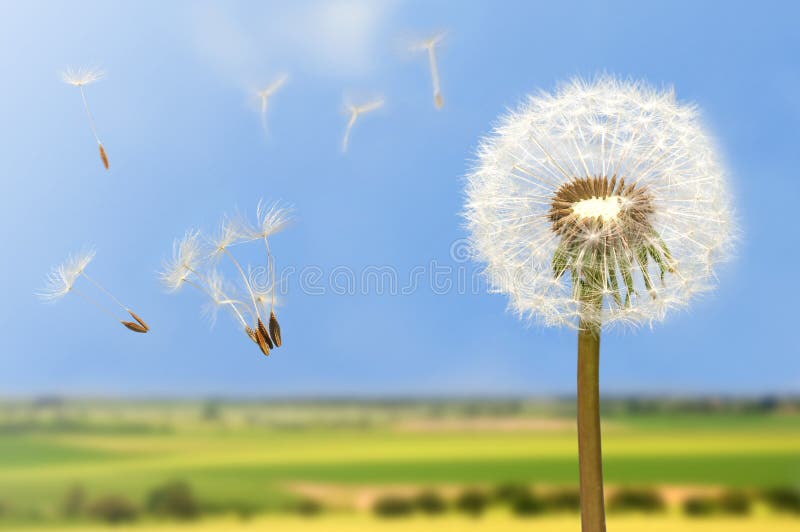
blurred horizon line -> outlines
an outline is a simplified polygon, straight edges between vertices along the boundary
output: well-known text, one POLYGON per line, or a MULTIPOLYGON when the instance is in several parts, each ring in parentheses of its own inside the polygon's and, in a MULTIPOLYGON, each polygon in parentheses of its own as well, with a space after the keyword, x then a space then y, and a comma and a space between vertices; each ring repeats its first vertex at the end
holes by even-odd
MULTIPOLYGON (((575 402, 574 395, 567 393, 541 394, 417 394, 336 394, 283 394, 279 395, 259 394, 161 394, 130 393, 108 394, 74 393, 32 393, 0 395, 0 403, 26 402, 48 404, 88 401, 138 402, 144 403, 169 402, 273 403, 342 404, 352 403, 371 404, 400 404, 457 402, 461 403, 478 402, 500 403, 505 402, 528 402, 532 403, 563 402, 575 402)), ((800 403, 800 392, 756 393, 739 392, 714 393, 618 393, 608 392, 602 399, 603 404, 628 401, 653 402, 686 402, 731 404, 736 403, 800 403)))

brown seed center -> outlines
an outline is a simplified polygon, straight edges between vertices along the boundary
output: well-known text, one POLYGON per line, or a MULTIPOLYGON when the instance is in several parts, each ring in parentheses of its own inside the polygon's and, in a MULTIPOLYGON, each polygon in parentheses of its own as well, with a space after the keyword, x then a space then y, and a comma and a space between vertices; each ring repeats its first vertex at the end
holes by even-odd
POLYGON ((642 235, 650 231, 650 217, 653 212, 651 197, 646 188, 635 184, 626 185, 624 178, 618 179, 615 175, 610 178, 600 176, 576 178, 560 187, 552 199, 549 214, 553 231, 563 237, 567 244, 576 241, 594 243, 605 246, 612 245, 616 247, 624 239, 628 245, 640 240, 642 235))

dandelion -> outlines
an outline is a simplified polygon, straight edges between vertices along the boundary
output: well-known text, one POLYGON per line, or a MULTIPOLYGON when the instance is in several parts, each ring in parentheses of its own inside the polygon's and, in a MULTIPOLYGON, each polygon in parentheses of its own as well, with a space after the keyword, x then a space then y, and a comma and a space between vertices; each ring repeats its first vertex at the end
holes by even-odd
POLYGON ((190 278, 193 275, 198 275, 197 271, 203 259, 203 252, 201 236, 199 231, 191 230, 186 233, 182 239, 176 240, 173 244, 173 256, 171 260, 164 262, 163 269, 159 274, 160 280, 167 288, 171 292, 177 291, 184 283, 195 284, 190 278))
POLYGON ((384 103, 383 99, 379 99, 360 105, 347 104, 345 109, 349 112, 349 116, 342 142, 342 152, 346 152, 348 147, 350 134, 353 127, 358 117, 362 115, 376 110, 382 107, 384 103))
POLYGON ((440 81, 437 64, 435 48, 441 42, 444 37, 444 33, 439 33, 432 37, 419 42, 412 46, 412 50, 425 51, 427 52, 432 84, 433 98, 434 103, 437 109, 441 109, 444 103, 440 88, 440 81))
POLYGON ((211 255, 217 257, 224 255, 228 258, 238 271, 251 300, 254 313, 258 324, 262 322, 256 297, 254 290, 250 283, 249 278, 241 264, 230 251, 229 247, 243 240, 243 234, 240 226, 236 221, 226 218, 221 221, 217 235, 212 241, 213 250, 211 255))
POLYGON ((98 144, 99 154, 102 162, 106 170, 110 169, 107 155, 103 145, 98 135, 93 118, 88 107, 83 87, 89 84, 103 79, 104 74, 101 70, 95 69, 87 69, 81 68, 77 69, 67 68, 62 74, 62 80, 66 83, 78 87, 80 91, 84 109, 86 115, 92 132, 98 144))
POLYGON ((211 301, 208 309, 212 323, 216 320, 216 316, 218 309, 225 307, 239 323, 246 332, 249 327, 247 317, 249 311, 247 303, 240 299, 232 285, 226 281, 220 272, 213 268, 203 279, 205 285, 197 283, 193 283, 194 286, 204 292, 210 297, 211 301))
POLYGON ((215 318, 217 309, 223 306, 230 310, 234 317, 239 321, 248 337, 257 344, 264 355, 268 356, 273 345, 270 338, 264 336, 264 329, 261 319, 258 317, 258 326, 254 329, 248 325, 248 321, 244 315, 248 313, 247 305, 244 301, 230 297, 226 287, 227 284, 217 270, 213 270, 208 278, 209 289, 212 299, 211 307, 212 317, 212 322, 215 318))
POLYGON ((267 246, 267 253, 269 253, 267 241, 269 237, 281 231, 287 227, 291 221, 293 210, 291 206, 286 206, 279 202, 268 204, 262 200, 257 203, 256 216, 256 221, 254 224, 241 215, 237 216, 232 226, 232 230, 244 241, 250 241, 263 240, 267 246))
POLYGON ((262 240, 265 247, 267 268, 272 272, 271 286, 274 286, 274 262, 269 245, 269 237, 283 230, 291 221, 293 209, 289 206, 285 206, 277 202, 268 205, 260 199, 256 212, 256 223, 252 224, 241 216, 236 223, 236 230, 241 239, 245 241, 253 241, 262 240))
POLYGON ((256 295, 256 301, 265 316, 269 314, 269 318, 267 327, 263 327, 263 323, 258 327, 276 348, 282 345, 281 329, 276 314, 276 309, 279 303, 276 301, 275 272, 274 263, 270 262, 268 271, 269 275, 269 280, 268 285, 254 281, 258 278, 257 272, 251 272, 250 278, 254 280, 253 285, 256 295))
POLYGON ((216 321, 217 314, 220 308, 226 308, 242 326, 249 336, 248 320, 244 317, 248 313, 246 303, 229 295, 230 287, 216 268, 206 272, 200 270, 209 255, 204 249, 201 232, 194 230, 190 230, 180 239, 176 239, 173 244, 173 255, 171 259, 164 261, 162 269, 158 275, 161 282, 169 292, 175 292, 185 285, 190 286, 209 298, 209 302, 204 308, 209 315, 212 323, 216 321))
POLYGON ((272 337, 276 347, 280 347, 282 344, 281 330, 276 316, 274 310, 270 312, 269 327, 269 332, 272 337))
POLYGON ((275 279, 274 258, 270 248, 269 238, 286 227, 290 221, 291 209, 279 203, 266 204, 260 201, 257 210, 256 222, 252 223, 241 215, 223 218, 214 237, 204 237, 200 232, 192 230, 173 243, 172 257, 164 263, 159 278, 168 291, 174 292, 184 285, 188 285, 203 293, 210 301, 205 307, 214 322, 219 310, 223 308, 230 312, 251 341, 257 344, 264 355, 270 355, 270 350, 281 345, 281 333, 275 313, 275 279), (263 240, 267 267, 267 282, 260 282, 260 274, 264 269, 242 264, 234 255, 230 248, 234 246, 263 240), (230 265, 236 270, 246 296, 240 297, 234 284, 226 281, 218 268, 209 264, 220 260, 223 256, 227 257, 230 265))
POLYGON ((225 254, 229 254, 228 248, 233 245, 239 242, 242 236, 240 227, 236 220, 226 217, 224 217, 220 222, 216 233, 209 241, 211 245, 211 256, 218 257, 225 254))
POLYGON ((288 79, 288 74, 282 74, 271 83, 263 89, 256 92, 260 103, 260 115, 262 128, 265 134, 267 131, 266 116, 268 99, 284 85, 288 79))
POLYGON ((66 261, 52 269, 48 275, 44 289, 37 293, 40 299, 46 302, 55 302, 70 293, 74 293, 117 321, 130 330, 140 333, 145 333, 149 331, 149 326, 135 312, 125 305, 105 287, 87 274, 85 270, 95 256, 95 251, 90 249, 79 253, 68 256, 66 261), (127 312, 134 321, 119 320, 115 313, 82 290, 75 287, 77 281, 81 277, 85 279, 117 305, 127 312))
MULTIPOLYGON (((256 304, 261 306, 267 315, 267 301, 269 301, 269 329, 267 330, 261 321, 258 322, 259 328, 267 339, 271 337, 276 347, 280 347, 282 343, 280 328, 275 312, 275 296, 276 292, 275 275, 276 268, 269 244, 269 237, 281 231, 291 222, 292 208, 277 202, 268 205, 264 201, 259 201, 256 212, 256 225, 250 225, 244 220, 240 222, 240 234, 246 239, 252 241, 263 240, 266 254, 266 264, 269 274, 269 283, 265 286, 256 282, 252 283, 256 297, 256 304)), ((251 272, 250 278, 255 279, 251 272)))
POLYGON ((584 531, 605 531, 601 469, 598 383, 600 330, 612 324, 651 324, 663 319, 670 310, 687 306, 696 295, 714 286, 714 266, 730 256, 733 239, 732 215, 724 170, 694 106, 677 103, 673 91, 658 91, 644 84, 602 77, 592 82, 576 80, 561 86, 556 93, 533 96, 520 109, 506 116, 491 136, 482 142, 477 166, 467 179, 465 216, 475 257, 486 265, 485 272, 494 291, 508 294, 510 307, 523 317, 549 325, 565 325, 578 328, 578 415, 582 519, 584 531))

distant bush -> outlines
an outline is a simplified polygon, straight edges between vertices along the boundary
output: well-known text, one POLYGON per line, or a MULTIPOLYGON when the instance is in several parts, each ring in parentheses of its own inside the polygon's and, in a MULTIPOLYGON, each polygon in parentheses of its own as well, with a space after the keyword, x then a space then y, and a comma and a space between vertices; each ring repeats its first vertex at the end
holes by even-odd
POLYGON ((258 512, 259 508, 251 504, 245 503, 237 503, 230 506, 229 509, 236 517, 242 521, 247 521, 253 518, 258 512))
POLYGON ((514 483, 504 483, 496 486, 493 492, 493 497, 500 502, 509 503, 513 503, 516 499, 529 493, 528 487, 522 484, 514 483))
MULTIPOLYGON (((204 500, 198 502, 198 513, 202 515, 234 515, 242 520, 247 520, 264 509, 251 503, 237 500, 220 500, 212 501, 204 500)), ((287 507, 286 510, 291 510, 291 507, 287 507)))
POLYGON ((533 493, 526 491, 524 494, 518 495, 516 499, 512 502, 512 511, 516 516, 525 517, 542 514, 545 510, 545 503, 533 493))
POLYGON ((800 514, 800 490, 788 487, 778 487, 769 489, 763 492, 762 496, 772 509, 779 512, 784 512, 800 514))
POLYGON ((220 419, 221 415, 221 407, 219 403, 212 400, 213 401, 208 401, 203 405, 201 415, 204 421, 216 421, 220 419))
POLYGON ((578 489, 561 489, 547 494, 543 498, 547 510, 555 512, 580 512, 580 494, 578 489))
POLYGON ((61 504, 60 513, 66 518, 71 519, 79 516, 85 511, 86 502, 85 489, 80 485, 72 485, 67 491, 61 504))
POLYGON ((373 511, 377 516, 390 518, 397 517, 403 517, 412 514, 414 507, 412 503, 408 498, 392 495, 387 495, 377 499, 373 506, 373 511))
POLYGON ((475 489, 466 489, 456 498, 456 508, 462 512, 474 517, 479 517, 485 510, 489 502, 487 495, 482 491, 475 489))
POLYGON ((29 508, 21 512, 19 515, 23 520, 31 523, 38 522, 46 522, 48 519, 50 517, 45 509, 41 507, 36 507, 32 508, 29 508))
POLYGON ((424 514, 433 515, 437 515, 445 512, 447 506, 445 501, 437 492, 430 490, 426 490, 421 492, 414 498, 413 503, 416 508, 424 514))
POLYGON ((665 510, 666 506, 664 501, 660 495, 655 490, 643 488, 623 488, 614 494, 609 501, 609 512, 634 512, 653 513, 665 510))
POLYGON ((304 498, 297 501, 293 506, 293 511, 299 515, 306 517, 311 517, 321 514, 324 508, 322 504, 317 500, 309 498, 304 498))
POLYGON ((707 496, 691 496, 684 500, 682 505, 684 513, 689 516, 696 517, 708 516, 716 513, 719 509, 718 499, 707 496))
POLYGON ((745 515, 749 513, 751 509, 751 501, 746 493, 739 491, 728 491, 718 497, 704 496, 695 496, 687 498, 683 504, 683 510, 687 515, 695 517, 706 516, 719 513, 731 515, 745 515))
POLYGON ((147 498, 146 508, 151 514, 161 517, 179 519, 193 519, 199 515, 199 506, 194 496, 190 487, 187 483, 180 481, 174 481, 155 488, 151 490, 147 498))
POLYGON ((730 515, 746 515, 751 512, 752 502, 748 494, 741 491, 727 491, 719 498, 719 507, 721 512, 730 515))
POLYGON ((89 516, 110 523, 121 523, 135 520, 138 515, 138 511, 135 505, 130 501, 122 496, 114 495, 109 495, 100 498, 92 502, 87 508, 89 516))

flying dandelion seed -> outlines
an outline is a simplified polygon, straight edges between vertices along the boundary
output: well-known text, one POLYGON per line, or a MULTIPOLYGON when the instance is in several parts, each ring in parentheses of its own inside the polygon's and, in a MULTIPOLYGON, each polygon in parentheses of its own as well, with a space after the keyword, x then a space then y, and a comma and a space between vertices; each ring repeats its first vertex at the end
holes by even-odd
POLYGON ((86 69, 82 68, 76 69, 67 68, 62 74, 62 80, 66 83, 78 87, 80 92, 85 113, 87 117, 92 133, 98 144, 99 153, 102 163, 107 171, 109 168, 109 163, 106 151, 97 133, 96 127, 92 116, 89 110, 84 91, 84 86, 103 79, 104 74, 101 70, 95 69, 86 69))
POLYGON ((287 74, 283 74, 266 87, 256 93, 259 99, 260 105, 260 116, 262 128, 265 134, 267 131, 267 125, 266 118, 268 101, 271 96, 275 93, 287 82, 289 77, 287 74))
POLYGON ((250 311, 247 303, 239 297, 234 286, 225 280, 221 273, 216 269, 211 269, 208 273, 202 280, 203 284, 193 282, 192 285, 202 291, 210 297, 211 301, 206 308, 211 318, 212 323, 216 321, 216 316, 219 309, 223 308, 227 309, 238 323, 242 326, 245 331, 249 328, 248 321, 250 311))
POLYGON ((202 244, 200 231, 190 230, 180 239, 174 242, 172 259, 164 262, 163 269, 159 274, 160 281, 171 292, 177 291, 184 283, 194 285, 195 283, 190 277, 199 275, 197 271, 200 267, 205 255, 202 244))
POLYGON ((226 217, 220 222, 218 232, 211 238, 205 237, 198 231, 188 231, 181 239, 174 241, 172 258, 165 262, 159 276, 162 283, 169 291, 176 291, 184 285, 192 286, 211 300, 205 308, 214 322, 220 308, 225 308, 234 317, 250 340, 257 344, 263 355, 269 355, 271 350, 281 345, 281 335, 275 312, 275 274, 274 257, 270 249, 269 238, 286 227, 291 219, 291 209, 278 203, 268 205, 259 201, 255 225, 242 216, 226 217), (263 241, 266 255, 268 283, 259 282, 260 270, 247 265, 247 272, 229 248, 254 241, 263 241), (241 297, 234 284, 226 281, 217 267, 209 267, 210 263, 219 261, 225 255, 229 263, 237 272, 246 295, 241 297))
POLYGON ((465 215, 475 257, 486 265, 485 272, 494 291, 508 294, 510 307, 523 317, 549 325, 565 325, 578 328, 578 422, 583 531, 605 531, 604 519, 598 402, 599 342, 601 328, 613 324, 653 324, 715 285, 714 266, 730 256, 734 240, 731 207, 724 170, 694 106, 678 104, 672 91, 658 91, 643 84, 602 77, 592 82, 576 80, 561 86, 556 93, 533 96, 520 109, 507 115, 480 147, 478 164, 467 180, 465 215))
POLYGON ((235 257, 229 248, 236 243, 243 241, 243 235, 238 224, 233 220, 225 218, 221 221, 217 235, 211 239, 212 247, 212 257, 217 258, 223 256, 227 257, 235 267, 239 274, 252 303, 252 309, 256 318, 256 330, 264 329, 255 292, 250 282, 249 278, 241 264, 235 257))
POLYGON ((281 231, 291 223, 293 209, 278 202, 268 205, 260 200, 256 210, 256 224, 252 225, 242 219, 239 226, 240 233, 245 240, 253 241, 262 240, 265 247, 266 263, 269 273, 269 286, 256 288, 256 302, 262 306, 266 313, 266 302, 269 301, 269 329, 264 328, 263 323, 259 321, 259 329, 263 329, 264 336, 271 339, 276 347, 280 347, 282 343, 280 327, 275 312, 276 303, 275 298, 276 291, 274 258, 270 250, 269 237, 281 231))
POLYGON ((347 104, 346 109, 349 114, 349 118, 342 141, 342 152, 346 152, 348 148, 351 131, 358 117, 362 115, 376 110, 382 107, 384 103, 383 99, 379 99, 360 105, 347 104))
POLYGON ((423 51, 427 53, 431 77, 434 106, 438 109, 442 109, 444 102, 440 87, 440 81, 437 63, 435 47, 443 40, 445 33, 440 33, 430 38, 419 42, 412 46, 412 50, 423 51))
POLYGON ((249 328, 246 316, 248 312, 246 303, 228 293, 229 285, 215 268, 205 272, 203 268, 209 257, 209 251, 204 248, 203 238, 200 232, 195 230, 189 230, 182 238, 175 241, 173 245, 173 255, 171 259, 164 262, 162 270, 159 274, 159 279, 169 292, 175 292, 185 285, 190 286, 209 298, 210 302, 206 308, 213 324, 216 320, 217 313, 220 308, 226 308, 242 326, 246 333, 249 328))
POLYGON ((37 293, 40 299, 47 302, 55 302, 70 293, 74 293, 117 321, 130 330, 140 333, 147 333, 151 328, 135 312, 125 305, 100 283, 88 275, 85 270, 96 254, 93 250, 89 250, 69 256, 65 262, 57 266, 48 274, 45 287, 41 292, 37 293), (81 276, 85 279, 117 305, 127 312, 134 321, 119 320, 115 313, 82 290, 75 287, 76 282, 81 276))

